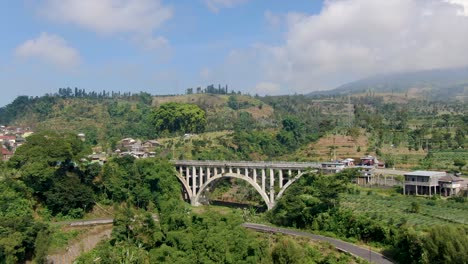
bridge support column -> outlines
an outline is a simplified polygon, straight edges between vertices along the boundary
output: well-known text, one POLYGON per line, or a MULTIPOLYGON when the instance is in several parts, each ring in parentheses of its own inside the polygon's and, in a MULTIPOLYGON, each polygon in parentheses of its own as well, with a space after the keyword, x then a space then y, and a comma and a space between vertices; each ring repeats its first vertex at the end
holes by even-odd
POLYGON ((195 195, 194 197, 192 197, 191 201, 191 205, 194 206, 200 206, 200 203, 194 199, 196 199, 195 195))
POLYGON ((203 167, 200 166, 199 169, 199 181, 200 183, 199 182, 200 189, 202 185, 203 187, 203 167))
POLYGON ((265 169, 262 169, 261 175, 262 177, 262 191, 265 192, 265 179, 266 175, 264 174, 266 174, 265 169))
POLYGON ((197 184, 196 167, 194 166, 192 166, 192 193, 193 197, 195 197, 197 193, 196 192, 197 184))
POLYGON ((211 176, 211 172, 210 167, 207 167, 207 180, 210 180, 211 176))
POLYGON ((283 186, 283 172, 281 168, 279 171, 279 188, 281 189, 283 186))
POLYGON ((257 170, 255 169, 253 169, 253 180, 256 184, 257 182, 257 170))
POLYGON ((274 187, 274 170, 272 169, 270 169, 270 189, 269 187, 270 195, 270 203, 274 203, 274 198, 275 194, 274 187))
POLYGON ((186 171, 186 180, 187 184, 189 184, 190 187, 190 180, 189 182, 190 178, 190 173, 188 165, 185 169, 186 171))

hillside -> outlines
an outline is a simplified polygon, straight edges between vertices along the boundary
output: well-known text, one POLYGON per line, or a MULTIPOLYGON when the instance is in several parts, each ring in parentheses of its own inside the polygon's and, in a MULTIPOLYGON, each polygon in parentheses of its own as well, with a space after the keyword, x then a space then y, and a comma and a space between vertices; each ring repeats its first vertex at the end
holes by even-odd
POLYGON ((451 164, 456 155, 449 154, 443 163, 429 162, 426 158, 428 148, 432 151, 463 151, 466 147, 468 106, 461 102, 429 102, 421 99, 411 88, 407 94, 369 92, 344 95, 313 97, 298 95, 255 97, 237 94, 195 94, 171 96, 153 96, 145 93, 111 96, 107 93, 84 96, 69 94, 58 96, 49 95, 34 98, 22 96, 0 110, 0 124, 30 128, 35 131, 51 130, 85 134, 87 144, 100 147, 105 152, 115 151, 121 139, 129 137, 141 140, 158 139, 163 145, 156 151, 159 156, 172 158, 229 160, 257 160, 324 161, 336 158, 352 157, 357 158, 368 154, 375 155, 404 167, 427 166, 437 168, 454 168, 451 164), (156 127, 154 114, 161 105, 171 102, 196 105, 203 110, 206 120, 202 132, 184 139, 184 131, 165 131, 156 127))
POLYGON ((132 137, 144 139, 151 139, 158 136, 158 132, 152 126, 152 112, 164 103, 171 102, 188 103, 195 104, 202 108, 206 113, 208 125, 205 130, 210 131, 232 130, 241 113, 248 113, 253 122, 262 126, 267 126, 274 123, 274 112, 272 107, 257 99, 242 95, 224 95, 200 94, 173 96, 159 96, 151 97, 146 93, 122 96, 95 96, 80 97, 69 95, 64 96, 48 95, 41 97, 34 97, 20 96, 7 106, 0 108, 0 124, 4 125, 26 127, 39 131, 44 130, 69 131, 75 133, 85 133, 88 141, 94 144, 101 143, 113 145, 119 140, 125 137, 132 137))
POLYGON ((466 100, 468 93, 468 67, 463 68, 447 69, 441 69, 381 75, 371 77, 359 80, 342 85, 333 90, 314 92, 309 95, 334 95, 339 94, 343 95, 369 92, 384 93, 400 93, 423 99, 438 100, 466 100))

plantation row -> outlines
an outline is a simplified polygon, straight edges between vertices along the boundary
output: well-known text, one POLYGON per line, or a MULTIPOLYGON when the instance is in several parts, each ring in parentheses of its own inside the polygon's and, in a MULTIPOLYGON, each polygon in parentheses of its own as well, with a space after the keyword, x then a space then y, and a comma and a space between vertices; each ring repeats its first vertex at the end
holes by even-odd
POLYGON ((342 194, 342 198, 341 205, 358 213, 363 213, 380 218, 389 222, 399 222, 406 221, 420 229, 432 225, 440 225, 449 223, 462 224, 468 224, 468 203, 458 203, 454 201, 449 201, 435 200, 423 198, 406 197, 398 195, 394 196, 384 196, 377 194, 370 194, 363 193, 359 194, 342 194), (419 208, 418 213, 411 210, 415 202, 419 208))

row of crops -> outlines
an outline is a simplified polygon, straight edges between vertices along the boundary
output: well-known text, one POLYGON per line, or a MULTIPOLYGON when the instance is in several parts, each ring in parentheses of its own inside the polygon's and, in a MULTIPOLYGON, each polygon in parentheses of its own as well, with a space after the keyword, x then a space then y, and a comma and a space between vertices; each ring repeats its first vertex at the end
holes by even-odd
POLYGON ((428 198, 398 195, 388 196, 384 196, 380 194, 368 193, 363 193, 359 194, 343 194, 341 198, 341 206, 357 213, 363 213, 375 218, 391 223, 399 223, 406 222, 413 225, 417 228, 423 228, 427 226, 450 223, 468 225, 468 203, 460 203, 449 200, 433 200, 428 198), (417 203, 418 210, 412 210, 415 205, 413 202, 417 203))

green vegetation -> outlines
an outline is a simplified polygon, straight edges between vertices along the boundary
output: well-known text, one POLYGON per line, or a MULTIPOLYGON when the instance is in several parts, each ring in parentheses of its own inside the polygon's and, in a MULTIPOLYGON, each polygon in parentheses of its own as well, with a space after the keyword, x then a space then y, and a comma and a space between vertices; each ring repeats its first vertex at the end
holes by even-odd
MULTIPOLYGON (((88 93, 80 89, 61 88, 57 94, 34 98, 22 96, 0 110, 0 124, 30 126, 36 131, 8 162, 0 162, 0 263, 13 263, 31 260, 42 263, 50 250, 56 250, 78 236, 76 232, 60 232, 49 227, 41 221, 81 218, 98 203, 114 206, 116 212, 112 237, 79 259, 77 263, 88 263, 98 259, 102 263, 150 263, 159 262, 182 263, 346 263, 355 261, 324 246, 277 236, 258 235, 240 227, 240 222, 259 218, 253 209, 216 213, 209 209, 195 213, 181 198, 182 188, 168 159, 223 160, 276 160, 305 161, 330 160, 339 149, 347 149, 356 155, 375 154, 389 166, 466 172, 468 119, 466 105, 459 102, 439 102, 395 94, 388 96, 371 92, 346 96, 337 95, 308 97, 303 95, 262 97, 228 93, 227 88, 210 86, 203 91, 187 90, 187 96, 153 97, 147 93, 123 94, 112 92, 88 93), (109 156, 105 165, 93 164, 85 160, 95 146, 111 153, 124 136, 150 140, 158 137, 163 146, 156 150, 158 158, 143 159, 109 156), (323 154, 315 147, 324 140, 329 139, 323 154), (81 132, 87 134, 84 143, 75 135, 81 132), (345 140, 338 144, 334 142, 340 138, 345 140), (196 134, 184 138, 185 133, 196 134)), ((467 202, 462 196, 451 199, 423 199, 398 195, 393 191, 382 192, 355 188, 350 182, 358 172, 351 170, 331 176, 313 174, 305 175, 288 189, 275 208, 264 217, 276 224, 329 234, 353 241, 373 244, 401 263, 462 263, 467 259, 467 202)), ((251 201, 252 205, 264 202, 244 181, 218 181, 213 197, 251 201)))
POLYGON ((19 171, 21 180, 32 190, 35 197, 46 205, 53 215, 62 214, 73 214, 77 217, 81 217, 84 211, 91 209, 94 202, 92 186, 93 179, 96 175, 88 174, 87 167, 84 163, 80 168, 79 162, 86 152, 82 141, 79 140, 76 135, 68 134, 61 134, 54 132, 41 132, 33 135, 28 139, 28 143, 19 147, 14 156, 9 162, 10 167, 19 171))
POLYGON ((203 132, 205 128, 206 122, 205 112, 197 106, 192 104, 167 103, 161 105, 158 109, 154 111, 153 115, 156 131, 161 131, 162 134, 175 133, 175 132, 190 133, 199 133, 203 132))
POLYGON ((48 254, 56 252, 62 250, 68 246, 70 242, 78 237, 83 231, 75 230, 63 230, 59 227, 52 227, 50 228, 51 232, 50 237, 48 243, 48 247, 47 252, 48 254))
POLYGON ((306 175, 287 191, 276 207, 269 213, 269 217, 272 222, 281 225, 323 232, 354 241, 361 241, 374 244, 385 249, 385 252, 400 263, 453 263, 457 261, 465 264, 467 257, 468 241, 466 235, 468 228, 466 224, 466 203, 458 203, 454 201, 441 201, 427 200, 426 205, 410 197, 381 196, 370 191, 365 195, 361 195, 359 190, 348 184, 355 174, 351 171, 328 177, 313 174, 306 175), (349 202, 354 197, 360 197, 359 201, 349 202), (445 234, 444 229, 448 232, 450 236, 445 234), (433 221, 424 222, 428 218, 433 221), (459 250, 464 253, 458 254, 459 250))
POLYGON ((0 181, 0 263, 4 263, 11 264, 34 258, 39 261, 43 259, 45 250, 44 247, 38 247, 35 245, 42 245, 47 248, 48 235, 47 226, 40 222, 34 220, 33 215, 33 205, 31 191, 21 182, 8 178, 0 181))
MULTIPOLYGON (((184 144, 164 146, 193 159, 298 160, 330 160, 322 154, 316 154, 312 143, 327 135, 350 137, 350 143, 328 146, 338 153, 342 149, 351 148, 354 159, 369 154, 375 154, 390 165, 407 168, 446 169, 462 171, 466 166, 454 165, 455 159, 466 160, 467 124, 466 105, 459 102, 428 101, 423 97, 409 97, 402 94, 379 94, 371 91, 350 96, 334 95, 308 97, 303 95, 255 97, 233 93, 226 94, 226 87, 209 86, 206 90, 181 96, 152 97, 148 93, 122 94, 114 92, 88 93, 80 89, 61 89, 57 94, 34 98, 23 96, 18 98, 9 105, 0 109, 0 123, 28 126, 40 131, 46 129, 86 134, 86 144, 90 146, 100 145, 103 150, 114 150, 118 141, 126 136, 145 140, 163 136, 170 137, 187 133, 216 132, 228 130, 234 131, 211 143, 206 141, 203 146, 186 151, 184 144), (367 140, 360 141, 361 136, 367 140)), ((167 157, 168 153, 161 151, 160 155, 167 157)))
POLYGON ((374 192, 367 194, 363 191, 358 193, 344 193, 340 195, 342 207, 360 214, 364 214, 381 221, 392 223, 407 223, 413 226, 417 229, 423 229, 433 225, 456 224, 468 224, 468 203, 458 202, 451 200, 417 198, 410 196, 406 196, 394 193, 393 195, 384 195, 374 192))

